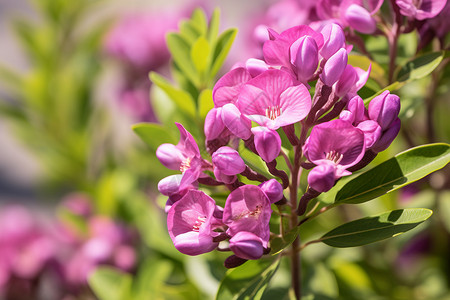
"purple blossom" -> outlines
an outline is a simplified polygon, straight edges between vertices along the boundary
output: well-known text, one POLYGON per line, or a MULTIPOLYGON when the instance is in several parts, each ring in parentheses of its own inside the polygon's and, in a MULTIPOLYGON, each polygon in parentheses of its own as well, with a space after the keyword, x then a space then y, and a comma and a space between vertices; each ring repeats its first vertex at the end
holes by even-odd
POLYGON ((251 129, 254 136, 254 142, 256 150, 260 156, 264 161, 269 162, 273 161, 279 154, 281 150, 281 139, 278 133, 274 130, 269 129, 265 127, 259 126, 251 129))
POLYGON ((197 255, 209 252, 213 250, 217 247, 218 243, 213 241, 213 237, 219 235, 213 229, 212 223, 217 221, 213 215, 216 208, 215 201, 210 197, 201 191, 189 190, 186 195, 174 204, 168 212, 167 221, 168 231, 176 249, 182 253, 189 255, 197 255))
POLYGON ((396 0, 396 4, 399 6, 401 14, 408 17, 414 18, 418 20, 423 20, 435 17, 442 11, 446 4, 448 0, 419 0, 421 1, 413 0, 396 0))
POLYGON ((237 256, 244 259, 255 260, 261 258, 264 252, 263 241, 260 237, 250 232, 240 231, 229 240, 229 247, 235 254, 237 256))
POLYGON ((245 170, 246 166, 243 160, 237 151, 229 147, 224 146, 218 149, 212 156, 212 160, 214 167, 220 170, 223 174, 228 175, 235 175, 240 173, 245 170))
POLYGON ((323 46, 323 36, 308 26, 304 25, 300 25, 284 31, 279 35, 271 30, 273 39, 266 41, 263 46, 264 58, 268 64, 276 66, 281 66, 293 72, 302 81, 309 79, 312 75, 311 70, 315 71, 317 51, 323 46), (307 63, 306 71, 302 63, 307 63), (311 59, 311 61, 307 61, 308 55, 311 59))
POLYGON ((345 47, 345 37, 344 33, 340 25, 333 23, 325 25, 321 32, 323 36, 324 40, 324 44, 320 51, 320 54, 323 58, 328 59, 333 55, 340 49, 345 47))
POLYGON ((365 151, 365 143, 364 134, 361 130, 354 127, 351 123, 338 119, 317 125, 312 129, 311 134, 306 145, 306 155, 311 162, 317 165, 310 173, 311 174, 308 178, 309 183, 314 185, 313 188, 320 192, 324 192, 328 190, 330 179, 333 175, 335 180, 343 176, 351 174, 347 169, 360 161, 364 155, 365 151), (317 184, 320 179, 320 174, 327 183, 317 184), (329 165, 325 168, 323 165, 329 165))
POLYGON ((286 72, 274 69, 267 71, 247 82, 240 92, 237 105, 242 113, 255 122, 270 129, 275 130, 280 127, 296 123, 304 119, 310 111, 311 105, 311 98, 308 90, 303 84, 299 84, 286 72))
POLYGON ((283 196, 283 188, 281 184, 275 179, 271 179, 267 181, 266 181, 259 185, 259 186, 269 199, 272 204, 281 200, 283 196))
POLYGON ((177 175, 166 177, 158 184, 158 187, 162 193, 169 195, 176 193, 177 189, 181 190, 193 183, 201 176, 203 160, 201 157, 199 149, 192 135, 180 124, 176 123, 177 126, 180 132, 180 139, 178 145, 168 144, 163 144, 159 146, 156 152, 157 157, 163 165, 172 170, 178 170, 183 173, 181 177, 173 177, 177 175))
POLYGON ((244 185, 230 193, 226 201, 223 214, 223 223, 229 227, 227 233, 232 237, 243 231, 252 233, 258 237, 261 238, 263 247, 266 248, 270 237, 270 232, 269 223, 272 211, 270 207, 270 202, 267 196, 259 187, 251 185, 244 185))
POLYGON ((327 60, 324 66, 323 71, 320 76, 321 79, 326 85, 331 86, 340 78, 347 66, 348 56, 346 48, 341 48, 327 60))

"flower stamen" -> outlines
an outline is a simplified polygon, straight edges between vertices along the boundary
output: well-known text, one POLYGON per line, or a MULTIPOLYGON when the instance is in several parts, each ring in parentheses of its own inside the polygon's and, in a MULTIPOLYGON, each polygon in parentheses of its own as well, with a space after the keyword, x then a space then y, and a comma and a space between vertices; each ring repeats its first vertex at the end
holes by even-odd
POLYGON ((207 219, 206 216, 198 216, 197 220, 194 223, 193 228, 192 230, 196 232, 199 232, 201 225, 205 223, 206 219, 207 219))
POLYGON ((189 157, 182 161, 182 162, 180 166, 180 170, 183 174, 186 170, 190 169, 191 157, 190 159, 189 157))
POLYGON ((330 151, 330 152, 326 154, 326 159, 331 161, 335 163, 335 164, 339 164, 342 160, 343 158, 343 154, 341 154, 333 150, 330 151))
POLYGON ((280 107, 278 105, 273 107, 271 106, 267 107, 266 110, 266 117, 267 117, 272 120, 274 120, 281 115, 282 111, 280 107))

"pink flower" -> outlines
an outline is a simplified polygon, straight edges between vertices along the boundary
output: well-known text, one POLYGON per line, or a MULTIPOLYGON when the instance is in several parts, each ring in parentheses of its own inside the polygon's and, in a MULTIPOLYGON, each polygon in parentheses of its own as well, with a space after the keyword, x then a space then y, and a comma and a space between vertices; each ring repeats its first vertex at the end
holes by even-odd
POLYGON ((244 185, 230 193, 226 201, 223 214, 223 223, 229 227, 227 233, 232 237, 243 231, 252 233, 262 239, 262 246, 266 249, 270 236, 270 232, 269 223, 272 211, 270 206, 270 202, 265 193, 258 186, 248 185, 244 185))
POLYGON ((213 229, 212 223, 217 222, 213 215, 216 208, 215 201, 210 197, 201 191, 189 190, 187 194, 172 206, 168 213, 167 219, 167 223, 169 234, 176 248, 182 253, 189 255, 197 255, 209 252, 213 250, 217 247, 218 243, 213 241, 213 237, 219 235, 213 229))
POLYGON ((192 184, 200 177, 202 170, 202 160, 198 146, 193 137, 181 124, 177 123, 176 124, 180 132, 180 139, 178 145, 168 144, 163 144, 159 146, 156 152, 157 157, 163 165, 170 169, 182 171, 182 177, 176 177, 170 176, 162 180, 158 185, 158 187, 162 193, 169 195, 177 192, 178 188, 180 190, 192 184))
POLYGON ((364 155, 365 151, 365 143, 364 134, 361 130, 354 127, 351 123, 341 120, 333 120, 316 126, 312 129, 311 134, 306 145, 306 155, 311 162, 317 165, 310 173, 308 177, 308 182, 313 189, 320 192, 324 192, 330 189, 335 180, 343 176, 352 174, 346 169, 358 163, 364 155))
POLYGON ((442 11, 446 4, 448 0, 419 0, 421 1, 413 0, 396 0, 396 4, 400 7, 400 13, 405 16, 414 18, 418 20, 423 20, 435 17, 442 11))
POLYGON ((304 119, 310 111, 311 105, 311 99, 308 89, 302 84, 298 84, 293 77, 286 72, 274 69, 267 71, 247 82, 240 92, 237 105, 242 113, 255 122, 270 129, 275 130, 280 127, 296 123, 304 119))

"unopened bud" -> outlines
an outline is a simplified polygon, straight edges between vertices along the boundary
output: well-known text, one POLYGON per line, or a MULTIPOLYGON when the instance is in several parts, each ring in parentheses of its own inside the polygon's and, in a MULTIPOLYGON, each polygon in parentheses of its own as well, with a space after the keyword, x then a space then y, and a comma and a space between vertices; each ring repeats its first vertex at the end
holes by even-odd
POLYGON ((356 4, 351 4, 347 9, 345 13, 345 19, 353 29, 365 34, 370 34, 375 32, 376 28, 376 23, 368 11, 364 8, 356 4))
POLYGON ((228 175, 235 175, 240 173, 244 171, 246 167, 245 163, 237 151, 229 147, 225 146, 218 149, 212 156, 212 161, 215 167, 219 169, 223 174, 228 175))
POLYGON ((297 40, 291 45, 290 50, 291 64, 296 67, 298 79, 303 82, 307 82, 314 74, 318 66, 318 48, 316 43, 313 37, 309 36, 303 36, 297 40))
POLYGON ((387 91, 386 91, 376 97, 370 102, 368 112, 370 119, 376 121, 381 127, 383 131, 389 128, 392 122, 397 119, 398 115, 400 111, 400 99, 397 95, 391 94, 387 91))
POLYGON ((266 195, 272 204, 273 203, 280 201, 283 197, 283 188, 281 184, 275 179, 271 179, 267 181, 266 181, 259 185, 259 186, 266 195))
POLYGON ((332 86, 340 77, 346 68, 348 59, 348 55, 346 49, 342 48, 332 56, 326 61, 321 77, 322 81, 328 86, 332 86))
POLYGON ((261 258, 263 254, 264 250, 262 243, 262 239, 253 233, 244 231, 240 231, 229 240, 229 247, 238 257, 249 260, 255 260, 261 258))
POLYGON ((251 129, 251 130, 254 135, 254 142, 256 150, 261 157, 265 162, 270 162, 274 160, 279 154, 281 150, 281 139, 277 132, 269 129, 265 127, 256 127, 251 129))
POLYGON ((345 36, 343 31, 341 27, 335 23, 331 23, 326 25, 321 32, 324 38, 324 44, 320 51, 320 54, 323 58, 328 59, 333 55, 341 48, 345 47, 345 36))

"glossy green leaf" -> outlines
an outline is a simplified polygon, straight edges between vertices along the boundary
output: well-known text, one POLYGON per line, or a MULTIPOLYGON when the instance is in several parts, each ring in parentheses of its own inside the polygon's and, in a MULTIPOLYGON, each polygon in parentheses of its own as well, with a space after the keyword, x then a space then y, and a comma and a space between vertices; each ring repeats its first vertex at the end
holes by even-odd
POLYGON ((299 231, 299 227, 296 227, 284 234, 284 237, 277 237, 271 240, 270 244, 271 248, 271 255, 275 255, 279 253, 294 242, 295 239, 298 235, 299 231))
POLYGON ((213 78, 221 68, 226 58, 234 40, 237 33, 237 29, 228 29, 221 34, 213 48, 213 53, 210 72, 209 77, 213 78))
POLYGON ((200 32, 192 25, 190 20, 184 20, 180 22, 179 27, 179 32, 180 36, 184 39, 191 45, 195 42, 200 35, 200 32))
POLYGON ((406 82, 401 82, 397 81, 384 88, 377 91, 377 93, 366 99, 364 99, 364 103, 366 107, 370 102, 371 100, 385 91, 388 90, 391 92, 398 90, 406 84, 406 82))
POLYGON ((212 97, 212 90, 210 89, 204 89, 199 96, 198 102, 199 104, 199 115, 202 120, 204 120, 207 114, 214 106, 213 100, 212 97))
POLYGON ((424 145, 407 150, 384 162, 370 170, 358 176, 344 185, 337 194, 335 198, 335 203, 350 203, 354 204, 366 202, 402 187, 420 179, 433 172, 442 168, 450 162, 450 145, 442 143, 424 145))
POLYGON ((432 214, 432 210, 421 208, 413 208, 409 209, 403 209, 386 212, 377 216, 364 218, 341 225, 327 233, 318 240, 330 246, 342 248, 347 247, 355 247, 379 241, 396 236, 412 229, 429 218, 432 214))
POLYGON ((150 80, 163 90, 177 106, 180 110, 192 117, 195 117, 196 113, 196 105, 190 94, 183 90, 179 89, 175 87, 164 78, 155 72, 150 72, 150 80))
POLYGON ((239 149, 239 153, 246 164, 253 170, 269 178, 273 178, 273 175, 270 174, 266 165, 259 155, 257 155, 243 146, 242 145, 239 149))
POLYGON ((262 295, 267 287, 270 280, 276 271, 280 261, 280 257, 273 257, 269 259, 251 260, 238 267, 227 272, 219 287, 216 297, 216 300, 245 300, 243 299, 254 300, 261 299, 262 295))
POLYGON ((131 288, 132 282, 132 278, 129 274, 121 272, 111 267, 100 267, 91 274, 88 279, 89 284, 92 289, 97 297, 101 300, 119 300, 130 299, 131 288))
POLYGON ((167 143, 176 144, 176 140, 170 132, 165 127, 155 123, 139 123, 132 126, 133 131, 150 147, 152 151, 156 151, 160 144, 167 143))
POLYGON ((200 36, 192 46, 191 51, 191 59, 199 73, 203 73, 207 67, 209 57, 210 53, 210 46, 208 41, 205 37, 201 36, 200 36))
POLYGON ((195 86, 199 86, 200 82, 197 71, 191 60, 191 55, 190 57, 191 49, 189 43, 178 34, 176 33, 169 33, 166 38, 167 44, 171 54, 174 62, 180 69, 183 73, 195 86))
POLYGON ((400 70, 397 75, 398 81, 409 81, 419 79, 424 77, 430 74, 440 63, 443 59, 445 53, 443 50, 439 52, 435 52, 426 54, 418 57, 406 63, 400 70))

